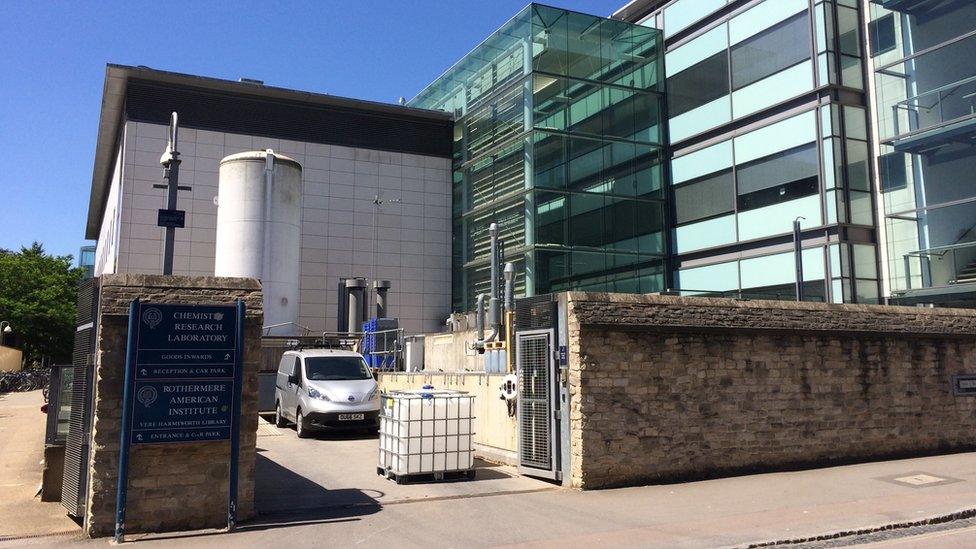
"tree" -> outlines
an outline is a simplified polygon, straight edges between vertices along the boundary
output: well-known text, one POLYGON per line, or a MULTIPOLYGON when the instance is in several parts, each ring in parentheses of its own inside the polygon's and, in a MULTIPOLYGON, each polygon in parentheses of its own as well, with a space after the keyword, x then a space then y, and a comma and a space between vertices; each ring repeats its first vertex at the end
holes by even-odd
POLYGON ((76 300, 78 285, 84 275, 84 269, 72 267, 73 259, 71 255, 61 256, 48 255, 41 244, 34 242, 29 248, 24 247, 17 253, 6 251, 0 254, 0 319, 9 321, 22 345, 26 363, 40 362, 44 356, 56 362, 71 361, 76 315, 76 300))

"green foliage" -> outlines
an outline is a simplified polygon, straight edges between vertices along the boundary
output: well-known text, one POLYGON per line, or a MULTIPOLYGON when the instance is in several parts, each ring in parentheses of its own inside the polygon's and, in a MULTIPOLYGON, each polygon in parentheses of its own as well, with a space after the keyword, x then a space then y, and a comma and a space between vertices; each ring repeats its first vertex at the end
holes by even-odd
POLYGON ((0 251, 0 320, 9 321, 14 332, 5 337, 8 344, 15 338, 22 343, 25 358, 28 363, 39 362, 45 356, 56 362, 71 361, 76 312, 76 300, 78 284, 84 276, 84 269, 72 267, 72 256, 54 256, 46 254, 42 246, 35 241, 30 248, 23 247, 17 254, 6 250, 0 251))

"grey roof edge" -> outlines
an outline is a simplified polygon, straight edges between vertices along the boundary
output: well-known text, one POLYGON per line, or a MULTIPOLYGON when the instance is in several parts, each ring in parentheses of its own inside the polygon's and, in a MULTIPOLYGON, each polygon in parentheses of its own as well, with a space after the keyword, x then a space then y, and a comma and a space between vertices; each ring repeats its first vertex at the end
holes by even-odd
POLYGON ((143 66, 139 67, 108 63, 106 68, 99 122, 85 235, 86 239, 98 239, 107 201, 123 119, 124 100, 128 82, 133 79, 219 91, 237 93, 254 97, 351 109, 389 115, 393 117, 423 119, 435 121, 450 121, 452 116, 445 112, 351 98, 245 82, 159 70, 143 66))

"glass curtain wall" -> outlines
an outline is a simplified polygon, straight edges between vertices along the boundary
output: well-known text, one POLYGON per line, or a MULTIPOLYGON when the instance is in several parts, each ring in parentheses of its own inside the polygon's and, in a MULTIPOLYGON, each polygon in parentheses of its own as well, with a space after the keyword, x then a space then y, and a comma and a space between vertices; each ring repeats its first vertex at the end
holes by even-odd
POLYGON ((663 70, 661 34, 655 29, 532 3, 408 103, 412 106, 449 111, 455 115, 454 184, 454 309, 472 310, 477 294, 488 291, 488 225, 498 223, 505 244, 504 259, 517 263, 519 296, 573 289, 626 292, 650 292, 664 289, 666 251, 664 173, 663 70))
MULTIPOLYGON (((794 267, 790 254, 764 254, 762 241, 790 234, 793 220, 801 216, 803 229, 841 225, 875 227, 866 110, 859 98, 864 86, 859 3, 855 0, 765 0, 699 29, 666 53, 669 131, 676 157, 671 160, 671 185, 674 228, 671 248, 678 264, 684 265, 689 256, 694 267, 680 269, 675 275, 675 287, 692 292, 733 292, 754 297, 793 298, 794 267), (808 111, 786 116, 781 105, 798 97, 814 97, 815 89, 829 86, 842 90, 829 104, 811 99, 808 111), (710 251, 726 260, 730 253, 742 254, 740 245, 749 246, 757 257, 734 262, 700 266, 710 251), (770 121, 747 133, 721 132, 743 118, 761 116, 770 121), (705 135, 709 146, 696 145, 705 135)), ((805 271, 818 267, 806 275, 808 298, 839 302, 878 301, 877 268, 856 268, 851 258, 855 247, 859 258, 877 257, 873 243, 844 243, 806 249, 805 271)), ((715 11, 721 2, 708 6, 679 0, 648 20, 654 25, 663 19, 667 33, 679 32, 670 24, 701 19, 684 10, 715 11)))
POLYGON ((875 68, 874 76, 877 131, 881 140, 878 167, 886 233, 890 286, 893 292, 931 288, 943 288, 976 281, 976 190, 971 181, 976 168, 976 63, 976 4, 971 2, 903 3, 903 11, 890 11, 872 3, 869 28, 869 45, 875 68))

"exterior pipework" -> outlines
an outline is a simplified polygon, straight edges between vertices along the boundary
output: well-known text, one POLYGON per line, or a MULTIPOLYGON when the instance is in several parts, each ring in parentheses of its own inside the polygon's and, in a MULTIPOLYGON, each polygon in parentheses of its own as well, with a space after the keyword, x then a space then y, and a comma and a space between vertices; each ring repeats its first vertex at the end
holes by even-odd
POLYGON ((472 346, 472 348, 479 349, 484 349, 485 333, 485 294, 482 293, 477 296, 475 317, 476 331, 476 340, 472 346))
POLYGON ((491 259, 490 268, 490 293, 488 309, 488 325, 491 327, 492 333, 488 340, 494 341, 500 331, 501 322, 499 292, 499 248, 498 235, 499 231, 497 223, 491 223, 489 227, 490 243, 490 255, 491 259))
POLYGON ((504 290, 504 307, 506 312, 513 312, 515 307, 514 293, 515 273, 515 265, 510 262, 505 263, 503 272, 505 281, 504 290))
POLYGON ((262 282, 264 321, 270 335, 295 335, 298 331, 302 189, 302 166, 291 158, 267 150, 246 152, 228 156, 220 161, 214 272, 215 276, 259 278, 262 282))
POLYGON ((376 318, 389 318, 388 297, 388 292, 391 286, 391 282, 388 280, 377 280, 373 282, 376 294, 376 318))
POLYGON ((357 279, 347 279, 345 284, 348 294, 348 332, 355 333, 362 331, 363 317, 363 309, 365 302, 367 282, 363 279, 357 279))

